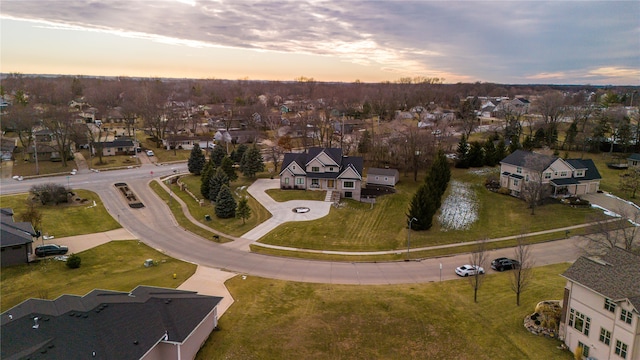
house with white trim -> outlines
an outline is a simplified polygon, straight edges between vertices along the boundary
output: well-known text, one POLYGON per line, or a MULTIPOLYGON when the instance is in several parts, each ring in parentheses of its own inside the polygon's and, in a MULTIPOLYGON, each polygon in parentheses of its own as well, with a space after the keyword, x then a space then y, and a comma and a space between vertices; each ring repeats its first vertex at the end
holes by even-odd
POLYGON ((636 360, 640 358, 640 256, 615 246, 607 254, 598 257, 590 256, 582 256, 571 265, 561 276, 567 280, 564 291, 563 307, 559 329, 560 337, 572 352, 581 346, 584 358, 601 360, 608 359, 621 359, 636 360))
POLYGON ((517 150, 500 161, 500 183, 501 187, 509 189, 511 195, 519 197, 525 186, 525 182, 536 180, 541 170, 542 183, 552 187, 552 196, 580 195, 598 192, 601 178, 599 171, 591 159, 565 159, 522 150, 517 150), (539 170, 533 169, 534 165, 541 168, 539 170))
POLYGON ((349 198, 360 201, 363 167, 363 157, 343 156, 342 149, 313 147, 302 153, 285 153, 280 175, 280 189, 296 189, 330 191, 334 193, 339 193, 341 198, 349 198))

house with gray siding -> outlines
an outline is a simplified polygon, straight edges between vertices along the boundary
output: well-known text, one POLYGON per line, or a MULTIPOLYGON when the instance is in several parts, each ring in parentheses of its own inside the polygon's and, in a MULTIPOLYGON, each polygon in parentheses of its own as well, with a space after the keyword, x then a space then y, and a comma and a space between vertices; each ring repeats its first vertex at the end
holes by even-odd
POLYGON ((3 266, 15 265, 28 263, 33 251, 32 245, 34 237, 37 237, 38 235, 30 222, 15 222, 13 218, 13 210, 9 208, 2 208, 0 211, 0 250, 1 254, 0 265, 3 266))
POLYGON ((381 168, 369 168, 367 172, 366 183, 368 185, 380 185, 394 187, 399 180, 399 172, 397 169, 381 168))

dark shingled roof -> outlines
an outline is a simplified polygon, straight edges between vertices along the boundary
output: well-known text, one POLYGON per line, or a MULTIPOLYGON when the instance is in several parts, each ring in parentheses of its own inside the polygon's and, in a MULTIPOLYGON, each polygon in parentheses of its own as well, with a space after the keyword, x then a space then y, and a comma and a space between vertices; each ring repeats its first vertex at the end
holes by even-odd
POLYGON ((587 180, 591 180, 602 179, 602 178, 593 160, 589 159, 566 159, 565 161, 571 165, 575 169, 581 169, 585 170, 584 177, 577 178, 582 181, 587 180))
POLYGON ((309 172, 305 174, 309 178, 336 178, 341 174, 349 167, 353 168, 361 177, 363 169, 363 157, 346 156, 342 156, 342 150, 338 148, 327 148, 313 147, 308 149, 308 153, 286 153, 284 156, 280 174, 294 161, 301 166, 303 171, 308 163, 322 152, 326 153, 329 157, 337 163, 340 168, 339 173, 313 173, 309 172))
POLYGON ((630 155, 627 159, 632 160, 640 161, 640 154, 638 153, 634 153, 630 155))
POLYGON ((370 175, 395 176, 399 176, 399 171, 396 169, 383 168, 379 168, 371 167, 370 169, 369 167, 367 174, 370 175))
POLYGON ((82 297, 70 295, 64 295, 53 301, 36 299, 30 299, 2 313, 1 349, 0 358, 5 359, 21 359, 27 357, 31 359, 139 359, 167 335, 167 341, 182 343, 211 311, 215 308, 222 298, 218 297, 199 295, 194 292, 144 286, 139 286, 129 293, 103 290, 95 290, 82 297), (35 317, 38 317, 39 328, 34 329, 35 317))
POLYGON ((33 242, 33 238, 36 234, 35 230, 30 222, 14 222, 12 209, 8 208, 2 208, 0 211, 0 247, 4 247, 24 244, 33 242))
POLYGON ((558 159, 556 157, 540 154, 519 149, 515 151, 503 159, 501 162, 502 163, 523 167, 526 167, 526 163, 529 157, 534 157, 541 160, 541 164, 544 164, 544 168, 550 167, 549 166, 558 159))
POLYGON ((619 301, 628 299, 638 312, 640 309, 640 256, 634 254, 618 247, 614 247, 606 254, 598 258, 583 256, 576 260, 572 266, 563 273, 562 276, 610 299, 614 301, 619 301))

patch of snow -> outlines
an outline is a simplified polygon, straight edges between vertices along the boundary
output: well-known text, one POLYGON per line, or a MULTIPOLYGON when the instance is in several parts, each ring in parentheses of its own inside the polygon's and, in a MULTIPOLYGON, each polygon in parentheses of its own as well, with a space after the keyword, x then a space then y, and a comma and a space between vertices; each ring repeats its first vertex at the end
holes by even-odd
POLYGON ((457 181, 452 181, 450 195, 446 198, 441 207, 441 213, 438 219, 442 226, 442 231, 455 230, 467 230, 478 218, 478 201, 474 191, 469 184, 457 181))
POLYGON ((598 205, 592 204, 591 203, 591 207, 594 208, 602 210, 605 215, 613 217, 621 217, 620 215, 612 211, 598 205))
POLYGON ((497 169, 495 168, 485 167, 483 168, 470 170, 468 171, 470 174, 482 176, 483 175, 485 175, 497 172, 497 169))

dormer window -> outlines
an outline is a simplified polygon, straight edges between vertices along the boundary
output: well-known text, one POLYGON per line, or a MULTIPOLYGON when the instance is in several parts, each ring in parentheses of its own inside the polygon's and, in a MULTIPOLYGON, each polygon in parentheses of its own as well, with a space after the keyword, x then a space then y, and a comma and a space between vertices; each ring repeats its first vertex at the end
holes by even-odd
POLYGON ((516 169, 516 173, 519 174, 523 173, 522 172, 522 167, 517 167, 516 169))
POLYGON ((575 174, 576 177, 583 177, 584 175, 584 171, 582 170, 577 170, 575 174))

